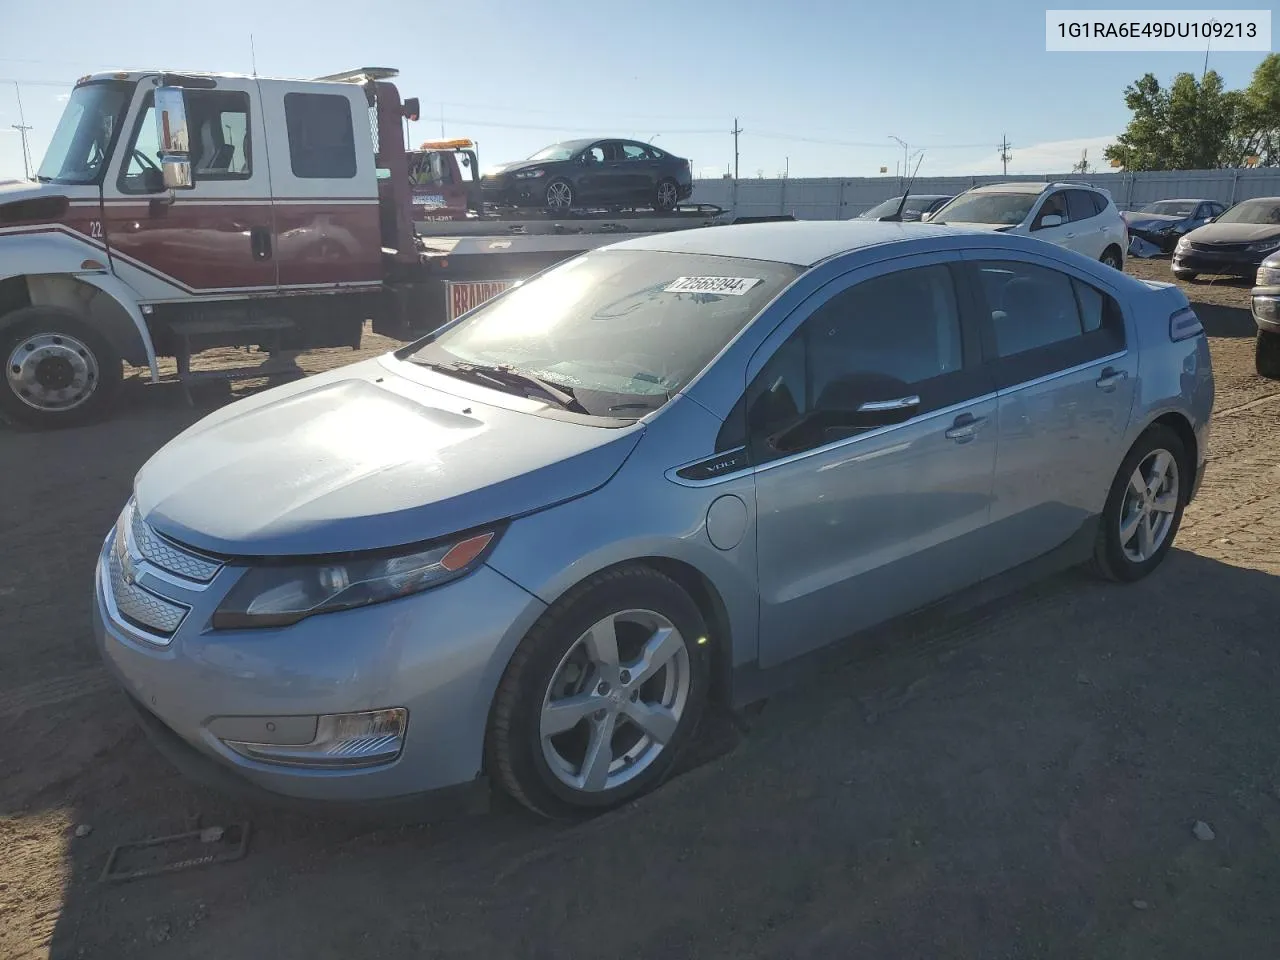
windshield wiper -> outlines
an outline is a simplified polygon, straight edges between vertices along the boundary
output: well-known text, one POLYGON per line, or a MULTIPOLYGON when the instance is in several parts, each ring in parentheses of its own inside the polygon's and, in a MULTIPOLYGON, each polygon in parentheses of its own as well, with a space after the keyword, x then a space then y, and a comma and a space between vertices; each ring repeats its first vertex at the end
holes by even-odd
MULTIPOLYGON (((417 361, 447 373, 458 375, 471 380, 483 380, 504 390, 513 386, 532 387, 539 399, 548 399, 563 409, 589 415, 589 411, 570 393, 534 375, 503 365, 492 365, 457 362, 452 363, 424 360, 417 361)), ((521 394, 533 399, 527 389, 521 394)))

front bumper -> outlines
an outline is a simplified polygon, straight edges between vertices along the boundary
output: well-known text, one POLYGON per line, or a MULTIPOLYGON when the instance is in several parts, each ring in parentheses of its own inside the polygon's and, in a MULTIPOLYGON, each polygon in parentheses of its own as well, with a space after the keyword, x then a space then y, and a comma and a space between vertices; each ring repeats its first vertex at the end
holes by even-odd
POLYGON ((529 180, 504 180, 491 183, 482 183, 482 201, 489 206, 526 206, 543 204, 546 184, 550 181, 546 178, 529 180))
POLYGON ((1179 251, 1175 250, 1171 267, 1176 270, 1184 270, 1202 273, 1253 278, 1261 262, 1274 251, 1255 253, 1202 251, 1179 251))
POLYGON ((1137 237, 1157 247, 1164 253, 1169 253, 1173 251, 1177 243, 1183 234, 1175 231, 1160 233, 1154 231, 1127 227, 1129 237, 1137 237))
POLYGON ((1251 311, 1255 322, 1260 330, 1280 334, 1280 287, 1255 287, 1251 292, 1251 311))
POLYGON ((229 565, 205 588, 174 597, 192 609, 167 645, 158 645, 117 614, 107 573, 113 536, 109 536, 98 561, 94 623, 96 642, 106 666, 144 712, 144 727, 180 769, 205 782, 240 783, 250 791, 328 804, 417 799, 423 793, 472 785, 482 776, 483 743, 491 698, 512 651, 546 605, 486 565, 452 583, 395 601, 312 617, 289 627, 234 631, 211 629, 208 619, 243 571, 229 565), (399 756, 376 766, 341 768, 294 766, 249 759, 229 748, 211 729, 276 720, 280 730, 319 715, 391 708, 407 708, 408 722, 399 756))

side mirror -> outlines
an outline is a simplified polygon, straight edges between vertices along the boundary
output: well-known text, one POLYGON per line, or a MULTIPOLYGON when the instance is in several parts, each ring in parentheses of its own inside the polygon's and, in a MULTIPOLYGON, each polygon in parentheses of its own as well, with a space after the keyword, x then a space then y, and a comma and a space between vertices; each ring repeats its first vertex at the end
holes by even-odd
POLYGON ((155 106, 158 141, 160 145, 163 186, 171 190, 192 188, 194 184, 191 171, 189 135, 183 90, 179 87, 158 87, 155 92, 155 106))
POLYGON ((1050 214, 1042 217, 1036 229, 1054 227, 1062 225, 1064 221, 1062 216, 1054 214, 1050 214))

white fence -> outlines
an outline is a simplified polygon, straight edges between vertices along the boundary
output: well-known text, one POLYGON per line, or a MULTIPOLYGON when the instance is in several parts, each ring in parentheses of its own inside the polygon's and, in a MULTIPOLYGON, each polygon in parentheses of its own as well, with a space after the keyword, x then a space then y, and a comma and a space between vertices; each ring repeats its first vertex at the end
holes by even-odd
MULTIPOLYGON (((911 187, 914 194, 955 194, 974 186, 1003 181, 1034 181, 1077 180, 1107 189, 1121 210, 1131 210, 1158 199, 1191 198, 1215 200, 1228 205, 1252 197, 1280 195, 1280 168, 1183 171, 1158 171, 1127 173, 1057 174, 1037 176, 978 176, 917 178, 911 187)), ((848 219, 888 198, 901 195, 905 181, 896 177, 720 180, 696 180, 691 202, 715 204, 740 216, 791 214, 800 219, 848 219)))

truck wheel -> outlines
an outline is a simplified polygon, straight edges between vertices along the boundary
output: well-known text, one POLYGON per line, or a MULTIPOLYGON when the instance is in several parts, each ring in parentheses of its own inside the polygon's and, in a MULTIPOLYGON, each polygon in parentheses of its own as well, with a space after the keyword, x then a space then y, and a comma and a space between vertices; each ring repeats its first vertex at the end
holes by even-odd
POLYGON ((8 420, 42 428, 81 424, 100 416, 109 406, 122 380, 122 360, 106 339, 72 313, 57 307, 33 306, 17 310, 5 317, 5 326, 0 331, 0 357, 5 361, 5 376, 0 393, 0 411, 8 420))
POLYGON ((675 209, 679 201, 679 188, 674 180, 668 178, 660 181, 656 186, 654 209, 661 212, 669 212, 675 209))
POLYGON ((1258 330, 1255 348, 1255 364, 1257 373, 1264 378, 1280 380, 1280 334, 1262 330, 1258 330))
POLYGON ((555 179, 547 187, 545 193, 545 202, 548 209, 557 212, 563 212, 571 209, 575 199, 573 187, 566 179, 555 179))

